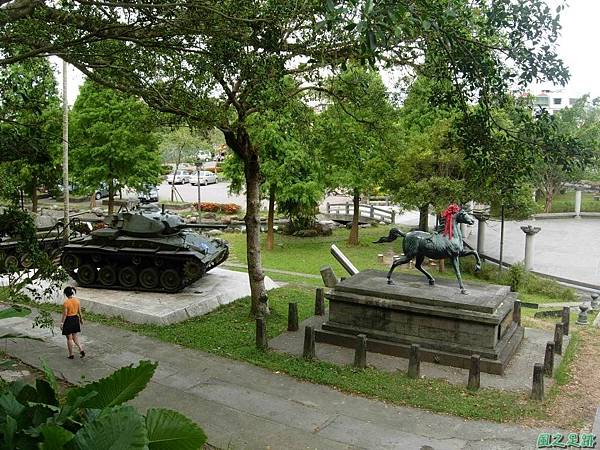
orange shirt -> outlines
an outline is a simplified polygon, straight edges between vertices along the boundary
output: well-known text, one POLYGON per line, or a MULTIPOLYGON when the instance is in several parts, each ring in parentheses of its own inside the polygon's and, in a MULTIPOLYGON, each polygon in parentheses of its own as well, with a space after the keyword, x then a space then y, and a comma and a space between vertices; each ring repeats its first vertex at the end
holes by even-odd
POLYGON ((71 297, 66 299, 63 305, 66 310, 67 316, 74 316, 78 314, 80 306, 80 303, 78 299, 74 297, 71 297))

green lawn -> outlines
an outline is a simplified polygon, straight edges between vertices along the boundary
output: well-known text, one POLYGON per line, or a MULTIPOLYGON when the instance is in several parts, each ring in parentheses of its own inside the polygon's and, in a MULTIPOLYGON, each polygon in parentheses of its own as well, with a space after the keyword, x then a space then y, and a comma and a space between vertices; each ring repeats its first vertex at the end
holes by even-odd
MULTIPOLYGON (((564 194, 558 194, 554 197, 551 211, 552 213, 573 212, 575 211, 575 191, 569 191, 564 194)), ((594 193, 582 192, 582 199, 581 212, 600 212, 600 200, 594 200, 594 193)), ((542 211, 544 206, 544 199, 542 198, 538 203, 542 211)))

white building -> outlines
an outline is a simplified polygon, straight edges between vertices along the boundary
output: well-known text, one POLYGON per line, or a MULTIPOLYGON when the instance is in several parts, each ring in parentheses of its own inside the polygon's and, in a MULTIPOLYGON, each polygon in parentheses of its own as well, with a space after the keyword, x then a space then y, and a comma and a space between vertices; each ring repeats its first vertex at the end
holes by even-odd
POLYGON ((542 90, 540 94, 534 95, 533 100, 534 106, 546 109, 551 114, 565 107, 573 105, 579 98, 569 97, 561 91, 542 90))

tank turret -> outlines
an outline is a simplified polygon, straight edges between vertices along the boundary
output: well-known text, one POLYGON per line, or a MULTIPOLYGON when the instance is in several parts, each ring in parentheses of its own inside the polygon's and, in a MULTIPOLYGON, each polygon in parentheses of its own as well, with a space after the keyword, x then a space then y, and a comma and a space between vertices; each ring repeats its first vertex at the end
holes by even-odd
POLYGON ((88 236, 74 239, 64 247, 61 262, 64 269, 81 285, 103 288, 156 291, 176 292, 199 279, 208 271, 225 261, 229 252, 228 246, 223 240, 203 236, 193 231, 192 228, 220 228, 225 226, 202 224, 186 224, 180 216, 148 207, 137 211, 124 211, 112 216, 106 223, 106 227, 95 230, 88 236))

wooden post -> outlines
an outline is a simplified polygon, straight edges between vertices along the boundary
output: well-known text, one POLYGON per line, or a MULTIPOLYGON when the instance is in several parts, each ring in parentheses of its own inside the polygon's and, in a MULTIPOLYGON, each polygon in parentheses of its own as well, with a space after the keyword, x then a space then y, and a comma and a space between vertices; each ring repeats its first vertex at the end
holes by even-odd
POLYGON ((418 379, 420 376, 420 346, 417 344, 412 344, 410 348, 409 360, 408 373, 408 377, 411 378, 418 379))
POLYGON ((563 307, 562 314, 563 335, 569 336, 570 314, 570 308, 568 307, 563 307))
POLYGON ((311 360, 315 358, 315 337, 314 328, 311 326, 305 326, 304 344, 303 353, 303 358, 311 360))
POLYGON ((554 359, 554 342, 548 341, 546 347, 544 361, 544 374, 549 377, 552 377, 553 373, 554 359))
POLYGON ((544 397, 544 381, 543 374, 544 368, 543 364, 539 363, 535 363, 534 366, 532 387, 531 398, 535 400, 543 401, 544 397))
POLYGON ((467 388, 470 390, 478 390, 480 387, 480 355, 474 353, 471 357, 471 363, 469 371, 468 382, 467 388))
POLYGON ((559 323, 555 325, 554 342, 554 352, 557 354, 562 355, 563 332, 563 324, 559 323))
POLYGON ((395 218, 396 212, 392 210, 391 213, 391 224, 395 224, 395 218))
POLYGON ((520 327, 521 323, 521 302, 517 300, 514 301, 513 314, 513 322, 516 322, 520 327))
POLYGON ((298 323, 298 307, 297 303, 291 301, 288 305, 288 326, 287 330, 290 331, 298 331, 299 328, 298 323))
POLYGON ((355 351, 354 366, 358 368, 362 369, 366 368, 367 336, 363 334, 356 335, 356 346, 355 351))
POLYGON ((438 269, 440 273, 446 272, 445 271, 445 259, 441 258, 443 259, 438 260, 438 269))
POLYGON ((324 289, 322 288, 317 288, 316 290, 315 301, 315 305, 314 314, 318 316, 323 316, 325 313, 325 306, 324 289))
POLYGON ((337 276, 335 274, 333 270, 330 266, 325 266, 321 267, 320 271, 324 285, 329 288, 332 288, 336 286, 338 282, 337 276))
POLYGON ((256 318, 256 345, 257 349, 264 350, 268 349, 268 345, 266 329, 266 322, 265 318, 256 318))

